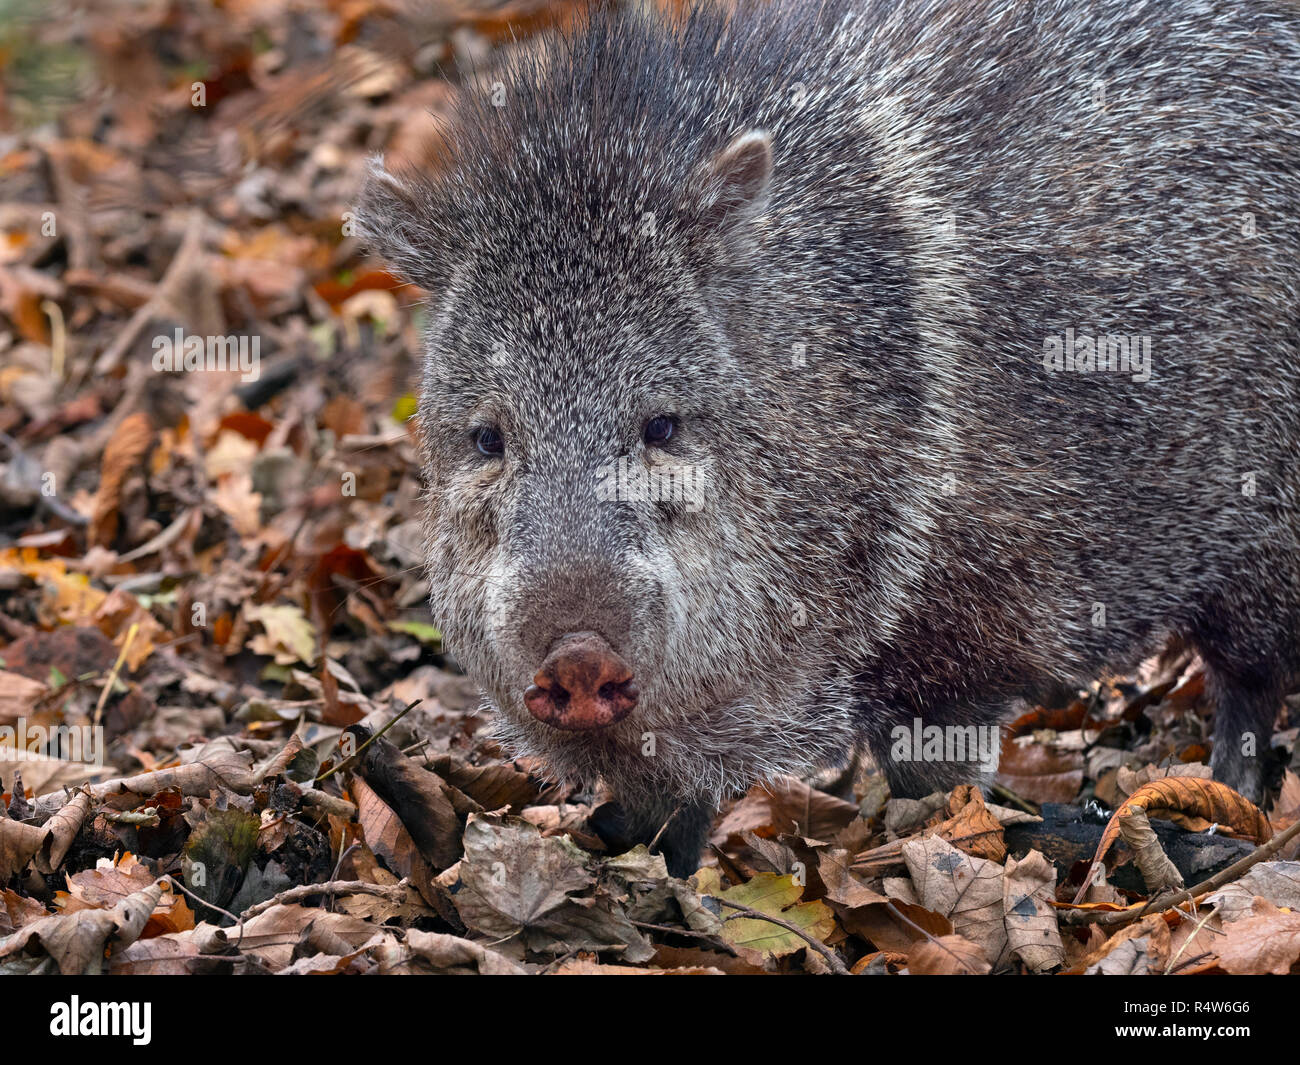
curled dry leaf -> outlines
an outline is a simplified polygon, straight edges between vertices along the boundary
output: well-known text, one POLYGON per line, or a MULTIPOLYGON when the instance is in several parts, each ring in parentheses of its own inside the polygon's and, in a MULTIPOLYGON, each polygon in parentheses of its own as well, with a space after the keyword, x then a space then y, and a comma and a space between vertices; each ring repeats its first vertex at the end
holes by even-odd
POLYGON ((1169 928, 1162 915, 1154 914, 1114 935, 1083 961, 1087 975, 1143 975, 1164 973, 1171 956, 1171 937, 1169 928))
POLYGON ((522 975, 525 970, 501 953, 479 943, 449 935, 409 929, 401 935, 401 942, 393 940, 375 950, 381 973, 388 974, 418 973, 431 971, 442 973, 477 973, 481 975, 522 975))
POLYGON ((60 867, 83 823, 91 807, 91 796, 88 789, 83 788, 74 794, 71 800, 55 813, 45 827, 45 835, 36 858, 36 868, 42 873, 52 873, 60 867))
POLYGON ((102 546, 110 546, 117 532, 117 512, 126 478, 141 463, 151 443, 153 432, 148 415, 142 412, 127 415, 117 427, 104 450, 101 465, 101 479, 94 503, 91 527, 91 541, 102 546))
POLYGON ((936 816, 934 828, 938 835, 966 853, 1000 863, 1006 858, 1007 852, 1001 823, 987 808, 978 789, 969 785, 961 785, 953 789, 942 819, 936 816))
POLYGON ((0 817, 0 883, 19 873, 32 861, 41 873, 52 873, 61 865, 90 808, 91 800, 88 791, 78 791, 45 826, 39 826, 0 817))
POLYGON ((124 898, 111 909, 85 909, 44 918, 26 925, 0 944, 0 958, 26 953, 42 952, 53 958, 63 975, 97 973, 101 970, 106 948, 130 945, 137 940, 163 894, 161 883, 155 883, 124 898))
MULTIPOLYGON (((250 752, 236 750, 228 738, 221 737, 183 755, 186 764, 123 778, 118 778, 87 786, 92 799, 116 805, 119 796, 131 802, 173 789, 186 796, 207 796, 211 791, 222 787, 241 793, 247 793, 254 784, 250 770, 253 756, 250 752)), ((36 820, 44 822, 67 803, 68 796, 62 791, 40 796, 34 803, 36 820)))
POLYGON ((1159 861, 1169 862, 1162 851, 1156 856, 1150 848, 1160 849, 1148 826, 1142 831, 1142 821, 1149 816, 1160 817, 1188 826, 1188 818, 1194 819, 1194 830, 1201 830, 1215 824, 1237 835, 1262 843, 1271 838, 1272 830, 1262 813, 1250 802, 1222 783, 1193 776, 1178 776, 1155 780, 1139 787, 1113 815, 1101 837, 1088 874, 1074 901, 1081 902, 1097 868, 1115 841, 1124 832, 1124 823, 1137 817, 1132 831, 1157 881, 1177 877, 1172 883, 1181 887, 1181 878, 1170 862, 1167 869, 1159 861))

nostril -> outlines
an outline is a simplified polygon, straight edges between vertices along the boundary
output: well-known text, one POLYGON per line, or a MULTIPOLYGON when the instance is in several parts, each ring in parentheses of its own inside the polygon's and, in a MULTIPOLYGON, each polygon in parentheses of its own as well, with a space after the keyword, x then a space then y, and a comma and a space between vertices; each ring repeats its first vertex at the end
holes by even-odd
POLYGON ((613 701, 617 699, 627 699, 635 703, 639 693, 637 688, 630 678, 626 680, 605 682, 598 690, 599 697, 607 701, 613 701))
POLYGON ((534 678, 534 683, 524 694, 524 705, 535 718, 560 729, 583 730, 605 727, 622 719, 635 705, 639 694, 630 668, 599 634, 592 632, 569 633, 555 642, 534 678))

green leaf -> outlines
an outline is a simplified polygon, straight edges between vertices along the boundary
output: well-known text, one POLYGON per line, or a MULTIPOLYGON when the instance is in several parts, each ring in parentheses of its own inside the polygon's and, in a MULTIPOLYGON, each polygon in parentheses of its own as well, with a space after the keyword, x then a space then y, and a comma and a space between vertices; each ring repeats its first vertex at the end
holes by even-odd
MULTIPOLYGON (((700 881, 700 890, 722 900, 736 903, 778 918, 801 929, 814 939, 823 940, 835 930, 833 913, 822 901, 800 902, 804 888, 790 876, 764 872, 758 874, 747 882, 725 890, 715 890, 706 877, 700 881)), ((738 917, 724 921, 722 936, 729 944, 758 952, 770 958, 782 957, 808 946, 807 941, 792 931, 758 918, 738 917)), ((722 916, 727 919, 729 908, 724 905, 722 916)))
POLYGON ((439 629, 430 624, 422 622, 405 620, 395 620, 387 623, 390 630, 412 636, 421 642, 433 646, 441 646, 442 635, 439 629))
POLYGON ((397 398, 392 411, 392 416, 394 420, 400 423, 408 420, 416 414, 418 407, 417 399, 411 392, 397 398))

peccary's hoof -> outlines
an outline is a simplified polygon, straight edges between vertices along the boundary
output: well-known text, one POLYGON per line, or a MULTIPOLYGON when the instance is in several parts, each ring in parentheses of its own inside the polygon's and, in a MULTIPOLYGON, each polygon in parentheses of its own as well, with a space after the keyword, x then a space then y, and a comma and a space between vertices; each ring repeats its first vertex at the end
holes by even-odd
POLYGON ((535 718, 558 729, 576 731, 607 727, 625 717, 637 703, 638 694, 630 668, 599 634, 592 632, 569 633, 556 641, 524 695, 525 706, 535 718))

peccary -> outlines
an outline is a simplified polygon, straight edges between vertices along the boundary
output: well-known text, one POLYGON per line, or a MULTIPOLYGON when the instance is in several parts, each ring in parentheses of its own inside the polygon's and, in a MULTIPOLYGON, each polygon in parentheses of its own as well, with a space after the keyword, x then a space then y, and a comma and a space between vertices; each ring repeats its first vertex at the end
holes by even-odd
POLYGON ((634 835, 659 838, 673 871, 692 870, 718 799, 756 781, 836 761, 865 742, 899 794, 916 795, 973 778, 971 759, 906 752, 917 726, 996 726, 1017 699, 1133 664, 1174 635, 1200 651, 1217 711, 1212 765, 1217 777, 1258 799, 1275 715, 1300 671, 1300 8, 1283 0, 836 0, 827 4, 701 7, 676 15, 599 9, 559 34, 510 51, 496 70, 466 86, 428 165, 372 169, 359 214, 366 234, 399 271, 431 292, 419 420, 429 483, 428 566, 435 617, 458 660, 484 688, 511 749, 540 757, 558 774, 605 781, 618 793, 634 835))

